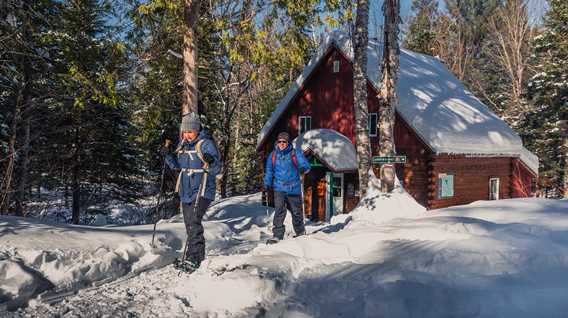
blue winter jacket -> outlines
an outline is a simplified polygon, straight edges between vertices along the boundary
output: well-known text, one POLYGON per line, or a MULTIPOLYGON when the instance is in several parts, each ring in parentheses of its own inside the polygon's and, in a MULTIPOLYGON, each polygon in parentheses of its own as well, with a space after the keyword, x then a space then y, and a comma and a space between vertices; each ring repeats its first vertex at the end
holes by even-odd
POLYGON ((293 147, 289 144, 282 152, 276 145, 275 148, 269 155, 267 159, 264 180, 264 184, 266 188, 273 187, 275 191, 282 192, 292 195, 301 195, 301 186, 300 173, 307 173, 310 169, 310 165, 308 161, 301 151, 295 151, 298 164, 298 168, 294 165, 291 154, 293 147), (272 162, 272 155, 275 151, 276 155, 276 161, 274 166, 272 162))
MULTIPOLYGON (((216 188, 216 177, 220 170, 220 155, 213 141, 206 130, 202 130, 196 140, 190 142, 182 140, 176 149, 176 156, 169 154, 164 157, 170 169, 202 169, 204 164, 198 156, 195 147, 198 141, 202 139, 204 140, 201 146, 201 152, 204 154, 210 154, 215 160, 209 165, 204 197, 210 200, 214 200, 216 188), (181 151, 196 151, 192 153, 180 152, 181 151)), ((191 174, 183 170, 179 172, 181 175, 179 193, 180 201, 184 203, 190 203, 194 201, 198 193, 203 174, 199 172, 191 174)))

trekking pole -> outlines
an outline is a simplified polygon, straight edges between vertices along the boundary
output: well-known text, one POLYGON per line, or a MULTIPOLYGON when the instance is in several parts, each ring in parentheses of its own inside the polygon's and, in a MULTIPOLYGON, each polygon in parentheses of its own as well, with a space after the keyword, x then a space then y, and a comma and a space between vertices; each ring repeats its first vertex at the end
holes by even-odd
POLYGON ((264 196, 264 202, 266 209, 266 215, 268 218, 269 214, 269 205, 268 194, 268 190, 264 191, 265 195, 264 196))
POLYGON ((305 223, 305 206, 304 189, 304 180, 305 174, 302 174, 301 177, 301 192, 302 208, 302 212, 303 220, 305 223))
POLYGON ((161 176, 160 186, 159 191, 156 208, 155 209, 155 215, 159 216, 159 218, 155 220, 153 230, 152 241, 151 245, 154 249, 155 246, 154 243, 157 225, 158 221, 162 218, 162 215, 159 215, 161 201, 161 199, 163 195, 163 191, 165 175, 165 169, 166 165, 165 158, 163 158, 161 176))

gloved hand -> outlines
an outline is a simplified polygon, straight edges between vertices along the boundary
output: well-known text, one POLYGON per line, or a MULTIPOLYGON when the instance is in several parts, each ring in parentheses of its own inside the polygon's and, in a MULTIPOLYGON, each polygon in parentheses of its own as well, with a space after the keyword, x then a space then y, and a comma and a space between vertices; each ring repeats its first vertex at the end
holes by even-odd
POLYGON ((159 151, 162 156, 165 156, 170 153, 171 140, 167 139, 166 138, 165 143, 160 149, 160 151, 159 151))
POLYGON ((270 185, 264 184, 263 187, 263 191, 267 192, 270 191, 271 187, 270 185))
POLYGON ((203 156, 204 161, 208 163, 209 164, 213 163, 215 160, 215 159, 212 155, 208 153, 204 153, 203 156))

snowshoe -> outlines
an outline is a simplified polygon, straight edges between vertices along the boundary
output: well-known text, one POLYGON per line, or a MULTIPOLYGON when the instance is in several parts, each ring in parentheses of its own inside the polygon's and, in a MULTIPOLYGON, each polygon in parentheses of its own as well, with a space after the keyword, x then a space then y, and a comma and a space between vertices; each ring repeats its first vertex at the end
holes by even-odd
POLYGON ((187 260, 181 260, 177 257, 173 264, 175 269, 189 274, 192 273, 198 269, 200 265, 199 263, 187 260))
POLYGON ((266 243, 268 245, 270 245, 278 243, 280 240, 277 238, 271 238, 267 240, 266 243))
POLYGON ((300 234, 295 234, 294 237, 295 238, 303 236, 307 235, 306 234, 305 230, 304 232, 298 233, 300 234))

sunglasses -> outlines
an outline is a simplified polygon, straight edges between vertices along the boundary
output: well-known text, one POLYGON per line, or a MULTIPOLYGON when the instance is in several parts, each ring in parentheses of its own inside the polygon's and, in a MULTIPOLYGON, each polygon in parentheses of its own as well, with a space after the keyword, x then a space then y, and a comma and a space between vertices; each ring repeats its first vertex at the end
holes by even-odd
POLYGON ((286 144, 289 142, 282 140, 281 140, 276 143, 280 144, 286 144))

